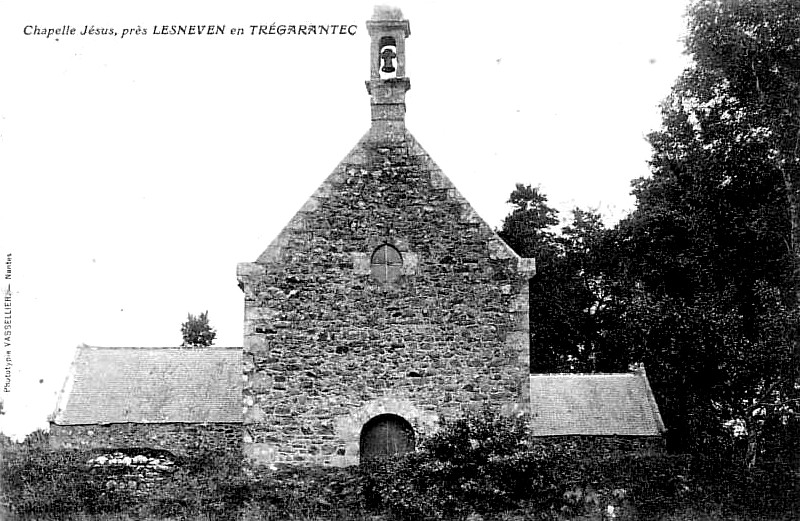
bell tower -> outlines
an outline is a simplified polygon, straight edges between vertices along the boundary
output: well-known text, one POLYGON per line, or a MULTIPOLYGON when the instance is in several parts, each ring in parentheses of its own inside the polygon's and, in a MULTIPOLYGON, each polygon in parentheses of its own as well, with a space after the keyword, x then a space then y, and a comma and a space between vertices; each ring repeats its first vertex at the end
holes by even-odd
POLYGON ((370 78, 366 83, 367 89, 371 97, 371 118, 372 124, 370 135, 372 140, 382 142, 396 142, 404 140, 405 93, 410 89, 410 81, 405 75, 405 40, 410 34, 410 27, 399 9, 385 6, 376 6, 371 20, 367 21, 367 28, 371 39, 370 48, 370 78))
POLYGON ((529 399, 529 355, 528 282, 534 271, 533 259, 522 259, 483 221, 404 125, 408 86, 405 40, 410 34, 409 23, 398 9, 378 7, 368 22, 370 67, 366 85, 370 97, 371 127, 255 261, 238 265, 237 277, 244 294, 243 392, 243 444, 246 457, 260 463, 346 465, 414 450, 416 440, 435 431, 438 418, 454 418, 466 409, 489 406, 506 411, 526 410, 529 399))

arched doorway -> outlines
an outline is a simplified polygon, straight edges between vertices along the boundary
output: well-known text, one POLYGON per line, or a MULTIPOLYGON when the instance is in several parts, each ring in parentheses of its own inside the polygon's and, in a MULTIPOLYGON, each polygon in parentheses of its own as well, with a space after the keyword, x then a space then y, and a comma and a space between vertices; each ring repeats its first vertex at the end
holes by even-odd
POLYGON ((392 414, 381 414, 368 421, 362 429, 360 437, 360 453, 361 461, 403 454, 414 450, 415 442, 413 429, 409 422, 399 416, 392 414))

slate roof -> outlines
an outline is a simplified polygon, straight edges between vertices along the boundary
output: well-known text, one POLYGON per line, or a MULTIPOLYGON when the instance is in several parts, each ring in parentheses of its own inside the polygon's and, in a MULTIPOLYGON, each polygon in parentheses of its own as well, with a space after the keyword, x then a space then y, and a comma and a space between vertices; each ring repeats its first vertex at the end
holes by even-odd
POLYGON ((577 435, 602 436, 657 436, 663 434, 664 426, 644 370, 632 373, 608 374, 535 374, 530 376, 531 410, 531 431, 534 436, 554 436, 577 435))
POLYGON ((80 346, 77 350, 69 375, 60 394, 53 422, 60 425, 79 425, 113 423, 236 423, 242 422, 242 348, 107 348, 80 346))

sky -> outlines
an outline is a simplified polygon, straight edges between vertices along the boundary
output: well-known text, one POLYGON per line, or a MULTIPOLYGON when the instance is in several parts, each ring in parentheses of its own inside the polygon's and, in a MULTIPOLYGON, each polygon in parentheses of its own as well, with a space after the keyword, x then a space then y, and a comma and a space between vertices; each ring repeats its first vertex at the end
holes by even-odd
MULTIPOLYGON (((11 372, 0 393, 6 414, 0 416, 0 431, 16 437, 46 426, 77 346, 177 346, 181 343, 180 325, 188 315, 206 311, 218 334, 216 345, 242 345, 243 296, 236 284, 236 264, 254 261, 369 127, 369 98, 363 82, 369 78, 369 38, 364 22, 371 17, 374 2, 88 2, 0 2, 0 258, 12 274, 1 284, 10 299, 10 345, 4 349, 3 363, 11 372), (355 35, 250 35, 250 25, 357 24, 355 35), (245 28, 245 35, 163 35, 153 27, 195 24, 245 28), (40 30, 75 27, 76 35, 25 35, 35 26, 40 30), (80 34, 86 26, 117 31, 116 35, 80 34), (124 29, 147 29, 147 35, 121 35, 124 29)), ((484 219, 496 229, 510 210, 507 200, 516 183, 538 186, 565 218, 572 207, 597 210, 611 226, 633 208, 630 181, 649 174, 647 134, 660 126, 659 104, 689 60, 682 54, 686 1, 622 0, 551 2, 509 1, 397 1, 412 29, 406 44, 406 72, 412 87, 407 96, 407 127, 484 219)))

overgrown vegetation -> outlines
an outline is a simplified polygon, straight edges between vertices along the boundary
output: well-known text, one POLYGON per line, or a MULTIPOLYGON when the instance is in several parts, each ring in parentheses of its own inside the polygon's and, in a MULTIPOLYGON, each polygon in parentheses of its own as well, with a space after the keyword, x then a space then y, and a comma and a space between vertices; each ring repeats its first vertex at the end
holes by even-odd
POLYGON ((386 510, 399 519, 421 519, 427 517, 438 519, 464 517, 472 512, 487 513, 511 509, 525 501, 532 501, 546 510, 559 499, 552 466, 551 453, 543 447, 533 447, 528 443, 526 417, 506 418, 486 411, 450 421, 444 421, 437 433, 425 440, 418 452, 400 458, 373 462, 365 470, 365 495, 370 505, 386 510))
POLYGON ((575 209, 571 223, 558 234, 551 232, 558 216, 542 192, 519 184, 508 201, 514 206, 499 233, 520 255, 537 258, 537 274, 531 282, 531 359, 533 372, 623 372, 631 363, 644 363, 666 425, 671 449, 702 455, 711 452, 752 468, 760 461, 793 461, 800 467, 800 313, 800 51, 800 3, 793 0, 695 0, 689 9, 686 51, 694 62, 677 80, 662 106, 662 127, 647 137, 652 147, 651 176, 633 181, 636 209, 613 228, 606 228, 596 213, 575 209))
POLYGON ((73 519, 117 520, 138 519, 167 520, 199 519, 204 520, 365 519, 367 514, 362 505, 360 490, 361 479, 358 468, 345 469, 309 467, 285 468, 275 472, 249 468, 243 464, 241 455, 218 452, 210 452, 191 457, 178 458, 174 471, 167 473, 153 487, 131 486, 131 481, 137 481, 126 469, 117 467, 99 468, 87 463, 109 450, 49 450, 46 446, 18 445, 4 448, 0 468, 0 520, 50 520, 73 519))
POLYGON ((243 465, 240 456, 216 452, 179 460, 175 470, 145 493, 110 484, 125 483, 120 470, 99 468, 86 464, 102 451, 50 451, 45 445, 19 444, 4 450, 0 467, 0 517, 11 520, 110 519, 302 520, 321 519, 357 520, 466 519, 476 520, 569 519, 614 519, 676 519, 676 513, 711 511, 719 519, 791 519, 796 510, 791 469, 785 467, 750 470, 720 466, 720 461, 655 454, 627 454, 575 453, 565 444, 531 442, 527 432, 527 417, 501 417, 487 410, 443 422, 436 433, 423 440, 416 453, 351 468, 288 467, 277 470, 243 465))
POLYGON ((530 439, 527 434, 527 417, 507 418, 483 411, 442 423, 440 430, 426 440, 418 452, 400 458, 373 463, 363 476, 365 502, 372 508, 389 514, 392 519, 494 519, 511 520, 534 519, 661 519, 678 511, 698 513, 710 505, 724 505, 725 512, 740 515, 747 519, 790 519, 794 508, 789 494, 792 489, 793 475, 789 468, 783 467, 778 474, 745 472, 732 475, 722 461, 655 453, 574 452, 571 444, 530 439), (720 483, 720 473, 727 477, 720 483))

